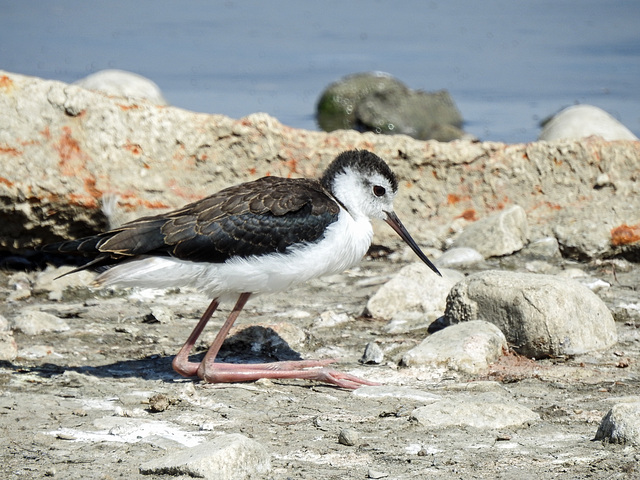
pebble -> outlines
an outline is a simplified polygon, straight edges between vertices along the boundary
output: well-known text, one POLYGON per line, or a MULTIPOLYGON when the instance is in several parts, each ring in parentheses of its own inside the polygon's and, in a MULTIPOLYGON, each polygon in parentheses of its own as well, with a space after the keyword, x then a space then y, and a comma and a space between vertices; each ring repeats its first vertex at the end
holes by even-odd
POLYGON ((515 205, 468 225, 464 230, 454 241, 452 248, 463 247, 473 248, 486 258, 491 257, 508 255, 520 250, 525 246, 528 240, 529 230, 525 211, 522 207, 515 205))
POLYGON ((588 137, 594 135, 600 136, 606 140, 634 140, 638 139, 628 128, 604 110, 591 105, 582 104, 568 107, 555 114, 550 120, 546 122, 538 138, 539 140, 550 141, 564 139, 574 139, 588 137))
POLYGON ((382 472, 371 469, 369 469, 368 472, 368 478, 375 479, 385 478, 389 476, 389 474, 385 472, 382 472))
POLYGON ((64 320, 54 315, 45 312, 33 310, 25 310, 13 319, 13 328, 27 335, 38 335, 43 333, 68 331, 70 327, 64 320))
POLYGON ((473 248, 465 247, 456 247, 448 250, 435 260, 434 263, 438 268, 462 269, 475 266, 484 262, 484 258, 482 254, 473 248))
POLYGON ((586 287, 574 280, 554 276, 502 271, 486 271, 470 275, 453 288, 449 297, 445 315, 452 324, 481 319, 495 324, 518 353, 535 358, 563 355, 576 355, 605 349, 615 344, 617 340, 616 327, 611 313, 602 300, 586 287))
POLYGON ((493 395, 485 398, 476 400, 460 396, 444 399, 427 406, 417 408, 412 413, 410 418, 422 426, 431 428, 442 427, 466 426, 482 429, 496 429, 526 426, 537 422, 540 418, 538 414, 505 396, 493 395))
POLYGON ((602 420, 595 436, 595 440, 604 440, 613 443, 627 444, 635 446, 640 446, 640 402, 631 402, 615 404, 602 420))
POLYGON ((343 445, 348 446, 353 446, 357 444, 359 440, 359 436, 358 432, 352 429, 342 429, 339 433, 338 438, 338 442, 343 445))
POLYGON ((506 339, 500 329, 491 323, 484 321, 476 320, 450 326, 431 335, 418 345, 404 354, 400 364, 404 366, 437 367, 444 367, 451 370, 474 374, 487 371, 490 363, 495 362, 508 347, 506 339))
POLYGON ((141 465, 140 472, 144 475, 163 475, 170 471, 172 476, 183 476, 202 478, 214 480, 237 480, 249 478, 261 478, 271 470, 270 456, 264 447, 259 443, 240 434, 227 434, 193 447, 173 452, 161 458, 155 458, 141 465))
POLYGON ((59 301, 63 299, 64 291, 68 289, 79 288, 85 288, 93 282, 95 274, 89 271, 82 271, 69 275, 64 275, 73 270, 73 267, 65 266, 57 268, 50 266, 37 275, 33 287, 34 292, 46 292, 50 301, 59 301))
POLYGON ((558 241, 555 237, 546 237, 530 242, 522 251, 522 253, 528 256, 541 259, 554 258, 560 258, 561 254, 558 241))
POLYGON ((367 364, 381 364, 384 358, 384 354, 381 348, 377 343, 373 342, 369 342, 366 346, 363 355, 359 361, 360 363, 367 364))
POLYGON ((17 356, 18 352, 18 348, 13 335, 9 332, 0 331, 0 361, 13 361, 17 356))
POLYGON ((146 323, 150 323, 169 324, 173 322, 174 316, 172 310, 164 306, 159 305, 155 305, 150 308, 150 312, 144 317, 143 322, 146 323))
POLYGON ((442 277, 435 275, 428 266, 416 262, 402 268, 393 278, 382 286, 369 300, 367 304, 367 310, 369 314, 376 318, 390 319, 399 312, 408 311, 422 312, 432 320, 442 315, 445 309, 447 296, 453 285, 464 277, 461 273, 446 269, 442 271, 442 277))

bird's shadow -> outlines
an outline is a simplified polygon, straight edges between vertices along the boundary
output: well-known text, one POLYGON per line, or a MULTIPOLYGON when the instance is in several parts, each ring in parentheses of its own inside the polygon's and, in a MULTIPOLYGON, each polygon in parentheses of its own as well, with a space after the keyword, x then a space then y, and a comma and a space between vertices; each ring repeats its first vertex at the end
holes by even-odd
MULTIPOLYGON (((184 378, 172 370, 171 362, 175 356, 154 354, 145 358, 133 360, 122 360, 108 364, 96 366, 68 366, 51 363, 45 363, 35 366, 17 365, 9 361, 0 361, 2 367, 13 371, 18 374, 35 374, 45 378, 49 378, 71 371, 100 378, 137 378, 170 382, 184 378)), ((217 362, 246 364, 253 363, 267 363, 292 360, 302 360, 301 355, 290 347, 288 343, 276 332, 271 328, 259 326, 250 326, 227 338, 223 344, 216 358, 217 362)), ((201 351, 190 356, 191 361, 198 362, 202 360, 207 351, 201 351)))

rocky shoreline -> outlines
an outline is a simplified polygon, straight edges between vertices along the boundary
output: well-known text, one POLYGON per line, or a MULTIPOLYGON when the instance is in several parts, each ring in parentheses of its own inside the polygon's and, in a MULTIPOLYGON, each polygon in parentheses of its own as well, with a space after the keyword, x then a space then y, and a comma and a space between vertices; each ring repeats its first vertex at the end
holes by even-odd
MULTIPOLYGON (((637 178, 640 142, 591 139, 510 145, 461 141, 442 143, 344 131, 328 133, 294 130, 261 113, 237 120, 98 94, 70 85, 0 72, 0 150, 0 190, 2 202, 1 249, 15 255, 48 241, 91 232, 134 216, 176 207, 228 185, 265 175, 314 176, 338 153, 349 148, 368 148, 387 160, 401 179, 396 211, 445 275, 440 279, 414 262, 411 251, 374 248, 362 266, 342 274, 310 282, 284 294, 253 299, 221 355, 223 361, 265 361, 295 358, 340 358, 339 369, 382 383, 353 392, 297 381, 265 381, 235 385, 207 385, 174 375, 169 364, 209 299, 190 291, 92 290, 90 272, 54 279, 70 267, 0 272, 1 460, 8 478, 316 478, 543 478, 637 478, 640 455, 640 299, 637 266, 640 226, 640 198, 637 178)), ((392 248, 392 233, 383 226, 376 231, 376 244, 392 248)), ((213 326, 199 345, 201 352, 216 331, 213 326)))

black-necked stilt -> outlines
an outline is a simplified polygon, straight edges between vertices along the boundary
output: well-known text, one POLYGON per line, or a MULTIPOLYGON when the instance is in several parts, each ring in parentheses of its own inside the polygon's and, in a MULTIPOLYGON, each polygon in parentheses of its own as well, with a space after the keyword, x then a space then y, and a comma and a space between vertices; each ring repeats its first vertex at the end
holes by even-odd
POLYGON ((417 245, 393 211, 393 201, 398 189, 396 177, 384 161, 371 152, 354 150, 342 153, 329 166, 319 180, 267 177, 228 188, 173 212, 139 219, 102 234, 45 246, 44 251, 84 254, 95 258, 80 269, 110 265, 109 269, 96 278, 96 285, 142 286, 154 288, 195 287, 214 298, 173 362, 173 369, 185 376, 197 376, 208 382, 231 382, 256 380, 260 378, 288 378, 311 379, 353 389, 372 383, 354 376, 325 368, 332 360, 293 361, 246 365, 214 362, 220 348, 237 317, 251 295, 283 291, 293 284, 326 274, 338 273, 355 265, 363 258, 371 244, 373 232, 370 218, 384 219, 429 267, 439 275, 438 271, 417 245), (235 306, 201 362, 191 362, 188 357, 195 343, 220 302, 229 299, 237 300, 235 306))

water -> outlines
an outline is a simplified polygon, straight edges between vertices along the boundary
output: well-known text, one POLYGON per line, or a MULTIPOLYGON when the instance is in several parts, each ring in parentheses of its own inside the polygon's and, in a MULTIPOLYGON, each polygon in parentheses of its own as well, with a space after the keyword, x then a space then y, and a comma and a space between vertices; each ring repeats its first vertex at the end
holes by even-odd
POLYGON ((221 113, 237 118, 259 111, 270 113, 286 125, 315 130, 314 105, 325 86, 349 73, 378 70, 391 73, 412 88, 428 90, 449 89, 466 121, 465 129, 482 139, 513 143, 536 140, 539 120, 573 103, 590 103, 607 110, 640 137, 640 1, 571 0, 515 1, 488 0, 383 2, 370 0, 309 2, 291 0, 269 1, 114 1, 110 2, 7 0, 0 3, 0 69, 70 82, 100 69, 117 68, 137 72, 156 81, 171 104, 198 112, 221 113))

